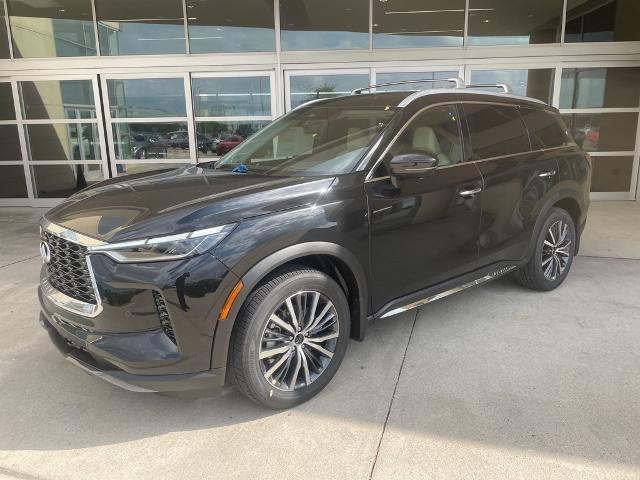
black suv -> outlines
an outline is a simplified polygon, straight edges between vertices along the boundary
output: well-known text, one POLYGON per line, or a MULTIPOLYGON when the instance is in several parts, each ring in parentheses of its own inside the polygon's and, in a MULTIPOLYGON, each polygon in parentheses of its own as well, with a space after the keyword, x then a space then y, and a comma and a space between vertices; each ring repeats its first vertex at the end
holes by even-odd
POLYGON ((175 391, 234 385, 255 402, 276 408, 289 407, 311 398, 330 381, 343 359, 349 338, 364 339, 368 320, 389 317, 511 272, 526 287, 543 291, 559 287, 569 272, 586 221, 592 168, 590 159, 572 140, 556 109, 532 99, 460 85, 448 89, 360 94, 306 103, 266 127, 217 162, 108 180, 79 192, 46 214, 42 223, 41 323, 70 361, 105 380, 134 391, 175 391))

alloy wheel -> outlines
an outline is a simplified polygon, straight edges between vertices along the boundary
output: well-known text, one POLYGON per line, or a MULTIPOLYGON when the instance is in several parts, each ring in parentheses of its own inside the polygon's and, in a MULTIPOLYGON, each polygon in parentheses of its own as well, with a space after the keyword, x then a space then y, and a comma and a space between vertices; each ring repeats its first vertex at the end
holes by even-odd
POLYGON ((569 225, 565 222, 559 219, 550 226, 545 237, 542 253, 542 267, 545 278, 550 281, 554 281, 563 274, 569 262, 571 253, 571 237, 568 235, 569 225))
POLYGON ((330 363, 335 352, 339 336, 339 323, 335 306, 326 296, 316 291, 301 291, 285 299, 270 316, 262 334, 259 355, 261 370, 267 382, 279 390, 288 391, 296 390, 309 386, 324 372, 330 363))

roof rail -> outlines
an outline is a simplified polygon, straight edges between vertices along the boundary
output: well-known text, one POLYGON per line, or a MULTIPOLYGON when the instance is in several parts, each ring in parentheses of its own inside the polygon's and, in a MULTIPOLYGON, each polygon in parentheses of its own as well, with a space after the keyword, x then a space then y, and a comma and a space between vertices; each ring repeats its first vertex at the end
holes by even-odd
POLYGON ((464 81, 458 77, 453 78, 433 79, 407 80, 403 81, 393 82, 371 85, 364 87, 359 88, 352 90, 351 94, 353 95, 360 94, 364 91, 373 89, 379 87, 398 85, 420 83, 426 83, 447 82, 455 84, 455 88, 465 88, 464 81))
POLYGON ((510 87, 506 84, 471 84, 466 86, 466 88, 497 88, 502 89, 504 93, 512 93, 512 91, 510 87))

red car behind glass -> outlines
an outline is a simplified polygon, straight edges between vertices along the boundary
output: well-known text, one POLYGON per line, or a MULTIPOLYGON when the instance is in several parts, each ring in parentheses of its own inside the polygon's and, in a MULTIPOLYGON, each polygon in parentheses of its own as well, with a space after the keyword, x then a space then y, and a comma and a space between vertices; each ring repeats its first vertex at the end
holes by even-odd
POLYGON ((217 143, 216 150, 216 154, 219 156, 226 154, 242 142, 245 139, 239 135, 230 135, 223 138, 217 143))

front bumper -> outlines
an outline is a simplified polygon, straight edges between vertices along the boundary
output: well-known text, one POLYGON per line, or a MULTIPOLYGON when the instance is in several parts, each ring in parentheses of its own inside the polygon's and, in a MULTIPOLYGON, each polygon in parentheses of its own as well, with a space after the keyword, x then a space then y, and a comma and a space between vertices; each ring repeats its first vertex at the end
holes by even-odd
POLYGON ((118 264, 105 255, 91 255, 91 262, 99 308, 91 316, 60 301, 48 281, 46 267, 42 270, 39 297, 41 308, 40 324, 48 331, 53 342, 67 358, 82 369, 111 383, 133 391, 152 392, 209 389, 223 387, 225 379, 225 364, 212 366, 213 341, 221 305, 237 279, 223 264, 208 253, 184 260, 143 264, 118 264), (161 314, 169 317, 170 326, 168 330, 161 314), (162 298, 163 308, 158 308, 157 299, 162 298))
POLYGON ((90 353, 91 341, 97 335, 90 335, 80 329, 69 324, 65 324, 57 320, 51 321, 41 312, 39 321, 41 325, 48 333, 54 345, 68 360, 88 373, 116 386, 133 392, 175 392, 197 390, 216 390, 224 387, 225 372, 224 368, 195 373, 171 375, 137 375, 128 373, 110 364, 99 357, 95 357, 90 353))

